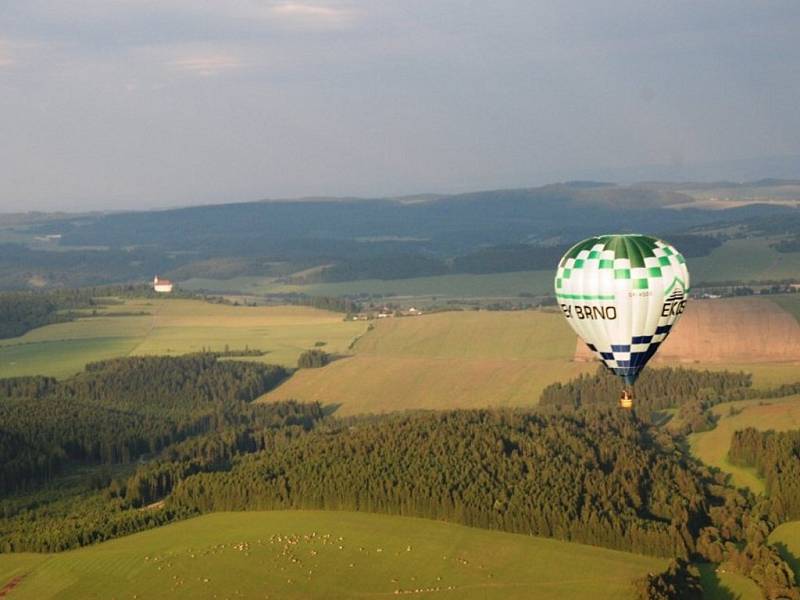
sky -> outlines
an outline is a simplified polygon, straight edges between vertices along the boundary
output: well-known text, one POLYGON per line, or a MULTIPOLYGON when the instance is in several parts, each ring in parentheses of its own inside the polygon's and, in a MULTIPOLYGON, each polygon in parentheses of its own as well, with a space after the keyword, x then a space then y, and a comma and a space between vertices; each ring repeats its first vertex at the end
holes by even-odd
POLYGON ((305 196, 383 196, 530 186, 568 179, 645 177, 650 173, 691 173, 750 177, 762 165, 781 164, 784 172, 800 165, 800 68, 800 5, 797 1, 679 0, 663 1, 406 0, 298 1, 238 0, 3 0, 0 4, 0 211, 134 209, 305 196))

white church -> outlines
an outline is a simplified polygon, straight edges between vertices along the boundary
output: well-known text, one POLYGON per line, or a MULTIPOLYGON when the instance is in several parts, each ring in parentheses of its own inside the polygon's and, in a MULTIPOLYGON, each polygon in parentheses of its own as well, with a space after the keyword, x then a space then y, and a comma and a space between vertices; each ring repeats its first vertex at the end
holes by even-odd
POLYGON ((173 284, 170 280, 166 279, 160 279, 157 274, 153 281, 153 287, 154 291, 161 293, 171 293, 173 290, 173 284))

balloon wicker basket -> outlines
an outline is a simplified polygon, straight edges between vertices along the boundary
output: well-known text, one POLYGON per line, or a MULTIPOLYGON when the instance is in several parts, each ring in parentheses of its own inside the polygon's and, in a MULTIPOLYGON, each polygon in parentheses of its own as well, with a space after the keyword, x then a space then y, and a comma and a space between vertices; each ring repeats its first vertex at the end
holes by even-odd
POLYGON ((619 404, 620 408, 627 409, 633 409, 633 396, 632 392, 627 390, 623 390, 619 399, 619 404))

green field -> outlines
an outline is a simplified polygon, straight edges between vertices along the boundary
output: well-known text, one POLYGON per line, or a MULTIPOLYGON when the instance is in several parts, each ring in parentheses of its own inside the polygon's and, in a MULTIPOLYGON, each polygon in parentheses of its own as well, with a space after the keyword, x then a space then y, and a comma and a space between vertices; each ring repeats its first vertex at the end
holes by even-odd
POLYGON ((25 576, 12 595, 14 599, 163 598, 341 598, 394 596, 399 589, 405 595, 460 599, 566 598, 613 599, 632 597, 631 580, 665 568, 665 560, 578 544, 472 528, 421 519, 346 512, 280 511, 247 513, 217 513, 97 545, 55 555, 0 555, 0 582, 21 574, 25 576))
POLYGON ((190 290, 203 290, 213 292, 238 292, 257 295, 262 294, 300 292, 312 295, 336 296, 363 293, 412 297, 434 296, 438 298, 501 297, 517 297, 522 293, 543 294, 552 292, 554 272, 547 270, 477 275, 463 274, 393 280, 368 280, 300 285, 281 284, 270 277, 239 277, 223 280, 193 278, 181 283, 181 287, 190 290))
POLYGON ((783 430, 800 429, 800 396, 792 396, 785 398, 764 401, 751 400, 719 404, 712 409, 720 418, 714 430, 689 436, 690 446, 693 454, 708 464, 731 474, 733 484, 742 487, 748 487, 755 492, 762 492, 764 488, 763 480, 759 479, 753 469, 740 467, 730 464, 727 457, 733 432, 750 426, 760 430, 783 430), (731 408, 742 409, 739 414, 729 415, 731 408))
POLYGON ((433 358, 468 358, 521 360, 568 360, 573 357, 576 337, 559 311, 530 311, 459 311, 438 313, 417 317, 385 319, 377 321, 374 329, 360 339, 354 348, 359 355, 426 357, 433 358))
POLYGON ((777 547, 781 555, 792 568, 798 581, 800 581, 800 521, 791 521, 781 525, 774 530, 769 537, 769 541, 777 547))
POLYGON ((769 246, 774 240, 763 239, 739 239, 729 240, 706 256, 687 260, 693 284, 715 282, 738 281, 760 281, 777 280, 800 277, 800 253, 779 253, 769 246))
POLYGON ((304 307, 289 306, 273 307, 247 307, 213 304, 195 300, 151 300, 134 300, 107 308, 103 312, 147 312, 142 316, 94 316, 35 329, 18 338, 0 340, 0 377, 41 374, 63 377, 76 373, 89 361, 131 355, 176 355, 199 351, 203 348, 220 351, 227 345, 232 349, 242 349, 247 346, 269 352, 255 360, 294 367, 299 354, 318 342, 325 342, 325 349, 332 353, 345 353, 353 340, 367 329, 364 322, 345 322, 340 314, 304 307))
POLYGON ((416 317, 388 319, 375 322, 375 327, 359 339, 354 348, 356 356, 335 362, 321 369, 302 370, 267 396, 267 400, 297 399, 339 405, 339 415, 423 408, 430 409, 471 408, 493 406, 529 406, 537 404, 542 388, 556 381, 564 381, 596 368, 594 363, 572 363, 576 339, 564 319, 555 312, 523 311, 514 312, 470 311, 441 313, 416 317))

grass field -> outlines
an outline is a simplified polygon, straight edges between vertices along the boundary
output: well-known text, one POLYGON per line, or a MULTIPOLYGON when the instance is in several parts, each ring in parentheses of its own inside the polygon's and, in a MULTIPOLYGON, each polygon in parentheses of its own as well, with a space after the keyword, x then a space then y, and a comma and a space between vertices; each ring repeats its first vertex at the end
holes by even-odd
POLYGON ((217 513, 75 551, 54 555, 0 555, 0 581, 26 574, 12 595, 14 599, 164 598, 319 598, 388 597, 400 590, 411 596, 460 599, 569 598, 579 599, 632 598, 631 579, 665 568, 666 560, 559 541, 477 529, 427 520, 358 513, 281 511, 254 513, 217 513))
POLYGON ((783 524, 776 528, 769 537, 769 541, 777 547, 781 555, 792 568, 798 581, 800 581, 800 521, 792 521, 783 524))
POLYGON ((692 277, 693 284, 714 282, 737 281, 762 281, 800 277, 800 253, 779 253, 769 246, 773 241, 766 239, 734 239, 713 250, 709 256, 688 259, 687 263, 692 277))
POLYGON ((766 401, 752 400, 720 404, 713 408, 713 412, 721 417, 716 427, 712 431, 689 435, 690 446, 693 454, 708 464, 730 473, 734 484, 741 487, 748 487, 755 492, 764 491, 764 485, 753 469, 743 468, 730 464, 727 459, 731 438, 734 432, 750 426, 760 430, 781 430, 800 429, 800 395, 790 397, 766 401), (741 413, 733 415, 729 414, 731 408, 741 409, 741 413))
POLYGON ((359 339, 354 348, 355 356, 335 362, 321 369, 302 370, 277 389, 267 395, 265 400, 297 399, 339 405, 339 415, 421 408, 434 409, 470 408, 492 406, 529 406, 537 403, 542 389, 554 381, 563 381, 596 368, 593 363, 572 363, 575 339, 564 319, 558 313, 531 311, 507 312, 470 311, 432 314, 420 317, 388 319, 376 322, 374 328, 359 339))
POLYGON ((190 290, 224 291, 257 294, 300 292, 312 295, 336 296, 363 293, 415 297, 434 296, 438 298, 499 297, 517 297, 521 293, 541 294, 552 292, 553 272, 546 270, 478 275, 462 274, 395 280, 368 280, 300 285, 290 285, 279 283, 269 277, 239 277, 226 280, 201 279, 197 278, 181 282, 181 287, 190 290))
POLYGON ((299 354, 319 341, 325 342, 325 350, 332 353, 345 353, 352 341, 366 329, 364 322, 345 322, 340 314, 304 307, 242 307, 213 304, 195 300, 135 300, 107 308, 104 312, 147 312, 141 316, 99 316, 82 318, 76 321, 51 325, 33 330, 20 337, 0 341, 0 377, 36 374, 43 374, 64 377, 79 371, 89 361, 129 355, 175 355, 199 351, 203 348, 221 351, 227 345, 232 349, 252 348, 267 351, 265 356, 255 358, 264 362, 294 366, 299 354))

